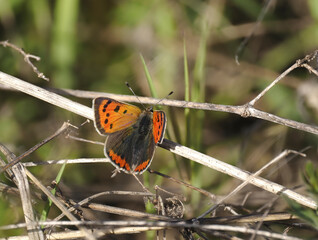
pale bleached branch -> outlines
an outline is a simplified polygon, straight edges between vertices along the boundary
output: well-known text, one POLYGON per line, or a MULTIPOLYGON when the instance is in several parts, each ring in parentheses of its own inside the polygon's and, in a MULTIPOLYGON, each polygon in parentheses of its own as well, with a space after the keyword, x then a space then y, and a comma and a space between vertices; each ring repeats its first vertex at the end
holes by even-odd
POLYGON ((70 100, 57 94, 53 93, 42 88, 29 83, 7 74, 0 72, 0 84, 10 87, 25 93, 49 103, 77 114, 86 118, 93 120, 93 113, 92 109, 88 107, 70 100))
MULTIPOLYGON (((109 195, 117 195, 136 196, 144 196, 142 197, 148 196, 152 196, 155 194, 142 192, 123 191, 107 191, 105 192, 101 192, 93 195, 89 197, 84 199, 77 203, 77 206, 81 206, 86 204, 99 197, 109 195)), ((62 213, 53 220, 57 221, 64 217, 64 214, 62 213)), ((75 210, 75 206, 74 208, 73 206, 68 209, 71 212, 75 210)))
POLYGON ((71 164, 79 164, 98 163, 106 163, 110 162, 109 159, 105 158, 81 158, 79 159, 66 159, 54 160, 50 160, 43 162, 25 162, 21 164, 26 167, 32 167, 39 166, 56 164, 61 165, 66 164, 64 163, 71 164))
MULTIPOLYGON (((253 103, 266 93, 264 91, 257 99, 244 105, 238 106, 204 103, 190 102, 166 99, 160 101, 160 105, 204 110, 213 111, 218 111, 232 113, 245 117, 253 117, 276 123, 303 131, 318 135, 318 127, 314 125, 306 124, 280 117, 257 109, 250 103, 253 103)), ((93 120, 93 112, 90 108, 70 100, 69 99, 19 79, 7 74, 0 72, 0 84, 23 92, 47 102, 67 110, 75 113, 88 119, 93 120)), ((140 101, 146 104, 156 105, 160 99, 144 97, 139 97, 123 95, 104 93, 80 91, 74 90, 73 91, 69 90, 71 92, 75 91, 80 95, 84 95, 87 97, 110 97, 120 101, 134 102, 138 102, 140 101)), ((271 84, 270 87, 275 86, 271 84)), ((277 79, 281 79, 279 76, 277 79)), ((68 91, 66 90, 60 90, 63 91, 68 91)))
POLYGON ((260 169, 251 175, 248 179, 244 181, 227 195, 221 199, 212 207, 200 216, 197 218, 201 218, 204 217, 217 208, 219 204, 220 204, 229 198, 234 195, 247 185, 250 183, 251 182, 249 182, 252 177, 256 177, 260 175, 261 173, 274 164, 275 164, 279 161, 284 158, 291 153, 296 155, 300 155, 305 158, 305 154, 291 150, 285 150, 276 157, 266 164, 260 169))
POLYGON ((194 150, 173 142, 169 140, 165 139, 161 145, 163 148, 167 149, 172 152, 184 157, 192 160, 203 165, 241 180, 244 181, 249 181, 249 183, 254 185, 267 191, 276 194, 284 194, 290 198, 303 205, 313 209, 317 209, 317 203, 313 200, 309 198, 303 196, 283 186, 265 179, 257 176, 253 177, 251 173, 242 170, 234 166, 228 164, 215 158, 208 156, 194 150))

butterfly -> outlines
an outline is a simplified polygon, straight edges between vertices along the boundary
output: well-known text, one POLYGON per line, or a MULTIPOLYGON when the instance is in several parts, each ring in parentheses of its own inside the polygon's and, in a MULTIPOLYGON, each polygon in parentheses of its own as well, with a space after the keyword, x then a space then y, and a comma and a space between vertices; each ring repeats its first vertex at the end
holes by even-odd
POLYGON ((93 100, 94 120, 95 127, 99 134, 107 136, 104 148, 104 155, 109 158, 115 167, 128 173, 142 174, 150 165, 153 158, 156 145, 162 143, 166 126, 166 114, 162 111, 155 111, 150 107, 142 111, 139 107, 117 101, 113 99, 104 97, 98 97, 93 100))

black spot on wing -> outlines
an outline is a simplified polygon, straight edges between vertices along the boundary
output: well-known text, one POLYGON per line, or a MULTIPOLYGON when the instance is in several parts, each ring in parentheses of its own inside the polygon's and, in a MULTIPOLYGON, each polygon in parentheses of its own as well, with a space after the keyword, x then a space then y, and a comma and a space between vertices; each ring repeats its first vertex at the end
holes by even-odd
POLYGON ((118 112, 120 110, 120 106, 118 104, 114 110, 114 112, 118 112))
POLYGON ((103 108, 103 112, 105 112, 108 106, 108 105, 112 103, 112 100, 108 100, 106 104, 104 104, 103 108))

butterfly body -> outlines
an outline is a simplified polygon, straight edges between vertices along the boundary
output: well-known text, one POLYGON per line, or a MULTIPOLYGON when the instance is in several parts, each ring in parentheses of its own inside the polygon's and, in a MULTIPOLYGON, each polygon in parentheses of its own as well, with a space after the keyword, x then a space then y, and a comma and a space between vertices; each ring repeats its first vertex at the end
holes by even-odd
POLYGON ((153 111, 151 107, 143 111, 138 107, 124 103, 108 98, 101 98, 93 99, 93 106, 95 118, 95 126, 98 132, 102 135, 107 135, 104 151, 105 156, 109 158, 114 166, 126 172, 142 174, 149 166, 153 157, 156 145, 162 142, 166 124, 166 119, 164 111, 153 111))

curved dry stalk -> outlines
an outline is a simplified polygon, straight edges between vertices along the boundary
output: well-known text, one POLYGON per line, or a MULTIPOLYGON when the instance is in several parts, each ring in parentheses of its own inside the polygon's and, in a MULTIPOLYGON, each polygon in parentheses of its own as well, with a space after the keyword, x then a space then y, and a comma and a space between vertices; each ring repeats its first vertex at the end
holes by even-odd
MULTIPOLYGON (((284 194, 300 204, 313 209, 317 209, 317 204, 316 202, 280 185, 259 177, 252 176, 252 174, 214 158, 203 154, 181 145, 165 139, 160 146, 172 152, 208 167, 229 175, 243 181, 247 180, 252 184, 265 190, 277 194, 284 194)), ((4 73, 0 71, 0 83, 18 90, 45 101, 92 120, 94 119, 93 109, 70 100, 55 93, 50 92, 44 89, 4 73)), ((221 106, 225 109, 231 109, 237 113, 237 111, 242 112, 243 116, 249 116, 246 113, 246 106, 240 106, 239 108, 231 106, 221 106)), ((304 130, 314 133, 318 135, 318 127, 307 125, 304 130)), ((188 103, 187 107, 197 103, 188 103)), ((267 113, 263 113, 267 116, 274 116, 267 113)), ((166 102, 172 100, 163 100, 162 103, 166 102)), ((252 113, 256 111, 256 109, 253 111, 248 111, 252 113)))

